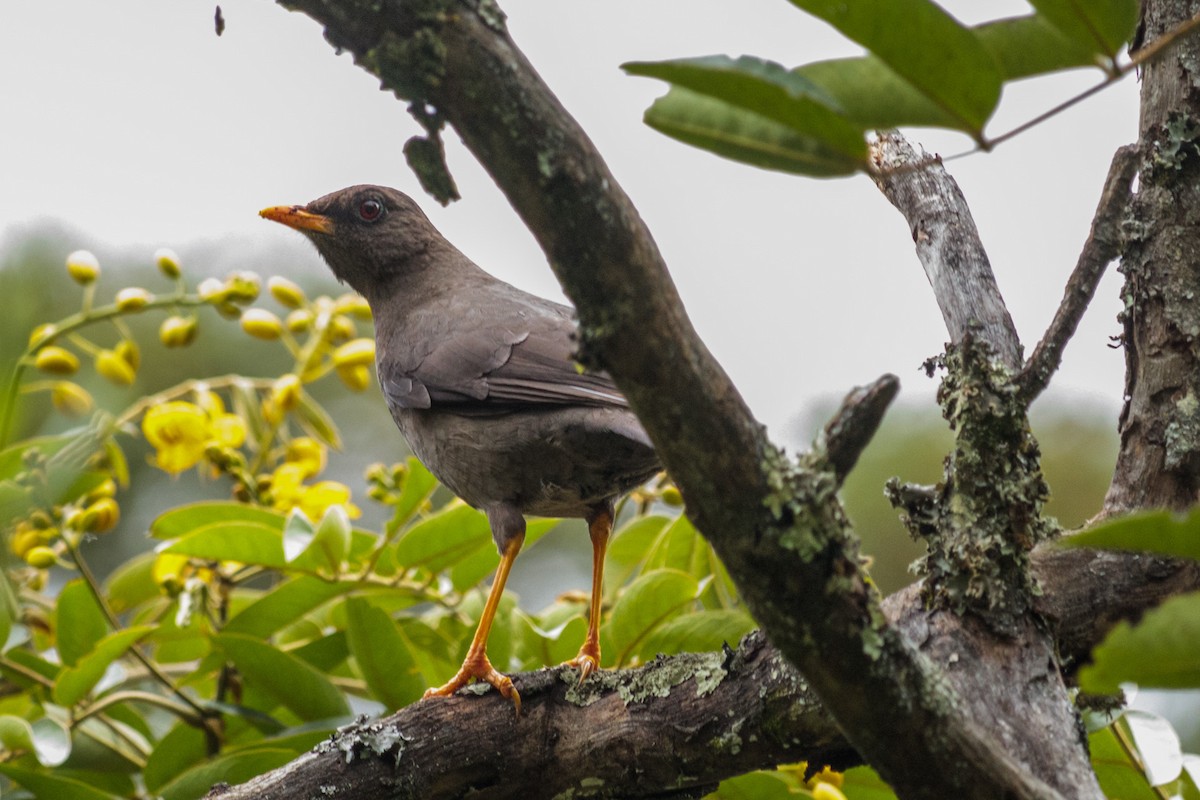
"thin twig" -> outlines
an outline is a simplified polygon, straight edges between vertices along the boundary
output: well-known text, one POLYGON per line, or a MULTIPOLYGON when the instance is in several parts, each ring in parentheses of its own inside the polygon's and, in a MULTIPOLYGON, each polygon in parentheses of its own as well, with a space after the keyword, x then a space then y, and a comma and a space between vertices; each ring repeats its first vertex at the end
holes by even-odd
POLYGON ((1137 170, 1137 148, 1131 144, 1118 149, 1114 155, 1088 238, 1065 288, 1063 299, 1051 323, 1016 379, 1027 404, 1032 402, 1046 387, 1061 362, 1063 349, 1074 333, 1079 322, 1095 294, 1099 282, 1108 264, 1119 255, 1122 240, 1121 219, 1129 200, 1132 182, 1137 170))

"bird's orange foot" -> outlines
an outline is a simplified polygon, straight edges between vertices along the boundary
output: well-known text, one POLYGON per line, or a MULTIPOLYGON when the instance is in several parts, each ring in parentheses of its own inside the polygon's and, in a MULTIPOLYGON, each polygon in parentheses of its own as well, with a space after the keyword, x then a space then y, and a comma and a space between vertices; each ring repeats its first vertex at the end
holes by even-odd
POLYGON ((509 677, 495 670, 485 655, 477 657, 469 655, 458 672, 449 682, 440 687, 428 689, 424 694, 424 698, 439 696, 446 697, 451 695, 468 684, 474 679, 486 682, 495 688, 500 695, 511 700, 518 716, 520 714, 521 704, 520 695, 509 677))
POLYGON ((594 672, 599 668, 600 652, 599 644, 585 642, 579 653, 574 659, 564 662, 564 665, 578 669, 580 674, 579 683, 580 685, 594 672))

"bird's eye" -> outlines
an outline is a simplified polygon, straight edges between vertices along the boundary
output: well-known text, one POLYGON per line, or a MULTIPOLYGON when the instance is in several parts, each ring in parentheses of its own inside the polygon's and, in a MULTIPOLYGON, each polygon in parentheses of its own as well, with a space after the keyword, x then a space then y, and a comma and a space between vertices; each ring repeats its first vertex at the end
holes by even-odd
POLYGON ((358 209, 358 214, 363 221, 370 222, 375 222, 383 216, 384 208, 382 202, 377 199, 371 198, 361 202, 358 209))

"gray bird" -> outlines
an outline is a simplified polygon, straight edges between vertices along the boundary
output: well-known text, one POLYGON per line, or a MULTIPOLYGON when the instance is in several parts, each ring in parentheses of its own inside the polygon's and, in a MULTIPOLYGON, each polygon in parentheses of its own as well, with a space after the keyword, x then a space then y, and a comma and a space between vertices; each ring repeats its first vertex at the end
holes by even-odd
POLYGON ((593 579, 588 632, 578 656, 568 663, 579 668, 581 681, 597 668, 600 658, 598 630, 604 556, 613 521, 615 500, 662 469, 648 436, 607 373, 582 373, 573 358, 573 309, 522 291, 484 272, 440 234, 411 198, 391 188, 361 184, 327 195, 304 206, 270 207, 259 214, 305 233, 339 279, 366 297, 375 318, 378 377, 393 419, 415 455, 444 484, 467 503, 485 512, 502 559, 464 665, 449 682, 425 695, 450 695, 473 679, 486 680, 520 709, 520 698, 510 679, 493 668, 486 655, 487 638, 509 571, 524 541, 525 515, 579 517, 587 521, 593 546, 593 579))

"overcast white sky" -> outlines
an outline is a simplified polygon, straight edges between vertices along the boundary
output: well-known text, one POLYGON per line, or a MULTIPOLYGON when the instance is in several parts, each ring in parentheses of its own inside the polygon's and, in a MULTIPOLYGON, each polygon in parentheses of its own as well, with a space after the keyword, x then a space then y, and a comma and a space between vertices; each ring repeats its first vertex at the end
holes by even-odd
MULTIPOLYGON (((0 241, 43 219, 59 219, 79 230, 81 242, 63 242, 64 254, 76 246, 174 248, 187 259, 189 249, 224 241, 246 253, 243 268, 294 274, 322 268, 316 255, 298 236, 255 215, 265 205, 302 202, 354 182, 389 183, 418 197, 443 233, 492 273, 531 291, 561 297, 544 258, 503 197, 451 133, 448 161, 465 199, 445 210, 423 196, 402 158, 401 145, 418 130, 399 103, 346 56, 336 57, 314 22, 266 0, 225 0, 226 32, 213 34, 213 2, 197 0, 44 0, 7 4, 0 14, 0 241), (289 248, 284 262, 265 260, 267 244, 289 248)), ((790 65, 857 52, 853 45, 781 0, 506 0, 512 36, 590 134, 654 231, 696 326, 764 422, 778 430, 811 403, 890 371, 901 375, 904 397, 929 397, 934 385, 916 371, 922 360, 940 350, 946 334, 903 221, 865 177, 819 181, 754 170, 675 143, 643 126, 640 114, 664 86, 619 72, 620 62, 718 53, 759 55, 790 65)), ((1051 318, 1087 230, 1112 152, 1136 137, 1136 82, 1130 79, 991 153, 950 163, 968 198, 1027 351, 1051 318)), ((1050 396, 1074 404, 1093 396, 1114 409, 1121 393, 1122 355, 1105 347, 1116 326, 1119 280, 1113 272, 1072 345, 1050 396)), ((1098 80, 1099 74, 1080 72, 1009 88, 989 132, 999 133, 1098 80)), ((970 22, 1027 11, 1024 2, 961 0, 944 4, 970 22)), ((915 137, 945 156, 968 148, 966 138, 920 130, 915 137)))

